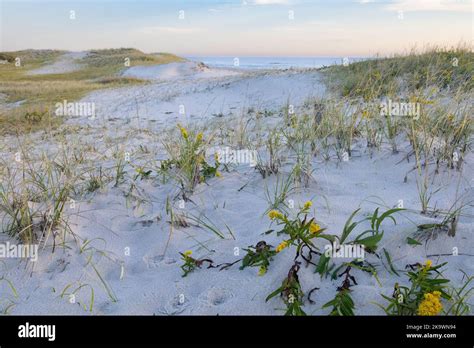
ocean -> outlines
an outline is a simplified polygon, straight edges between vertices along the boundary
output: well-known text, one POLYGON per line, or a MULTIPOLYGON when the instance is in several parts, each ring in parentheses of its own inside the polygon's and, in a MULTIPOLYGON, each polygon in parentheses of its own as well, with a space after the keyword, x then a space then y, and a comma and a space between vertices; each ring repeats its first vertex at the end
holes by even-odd
POLYGON ((358 58, 330 57, 238 57, 238 58, 226 56, 221 57, 215 56, 203 56, 199 57, 185 57, 188 59, 193 61, 202 62, 210 67, 221 68, 261 69, 278 69, 301 68, 319 68, 332 65, 343 64, 346 60, 350 63, 356 61, 364 60, 364 58, 356 57, 358 58))

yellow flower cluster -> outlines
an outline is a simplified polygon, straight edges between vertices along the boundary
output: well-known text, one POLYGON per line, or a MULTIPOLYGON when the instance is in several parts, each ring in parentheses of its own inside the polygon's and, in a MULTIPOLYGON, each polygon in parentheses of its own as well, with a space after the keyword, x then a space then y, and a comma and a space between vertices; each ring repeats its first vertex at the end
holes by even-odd
POLYGON ((190 250, 188 250, 184 252, 185 257, 186 256, 190 256, 192 253, 192 251, 190 250))
POLYGON ((258 274, 260 276, 264 276, 262 275, 266 274, 267 270, 265 266, 261 266, 259 269, 258 274))
POLYGON ((279 219, 283 219, 283 217, 284 217, 282 213, 276 210, 272 210, 268 213, 268 217, 272 220, 279 219))
POLYGON ((425 316, 433 316, 439 314, 443 308, 440 299, 441 293, 438 291, 433 291, 432 293, 428 293, 424 294, 424 299, 420 304, 418 308, 418 315, 425 316))
POLYGON ((188 133, 186 129, 179 124, 177 125, 180 130, 181 134, 184 139, 188 139, 188 133))
POLYGON ((309 227, 309 232, 312 234, 316 234, 321 231, 321 229, 320 225, 316 224, 315 222, 311 222, 311 223, 309 227))
POLYGON ((429 270, 432 266, 432 262, 431 260, 427 260, 425 263, 424 269, 427 270, 429 270))
POLYGON ((203 137, 203 133, 201 132, 199 132, 196 137, 196 139, 198 142, 202 141, 203 137))
POLYGON ((304 203, 303 210, 307 210, 312 206, 312 202, 310 201, 308 201, 304 203))
POLYGON ((288 242, 286 241, 281 242, 276 248, 275 251, 278 253, 282 251, 284 249, 288 247, 288 242))

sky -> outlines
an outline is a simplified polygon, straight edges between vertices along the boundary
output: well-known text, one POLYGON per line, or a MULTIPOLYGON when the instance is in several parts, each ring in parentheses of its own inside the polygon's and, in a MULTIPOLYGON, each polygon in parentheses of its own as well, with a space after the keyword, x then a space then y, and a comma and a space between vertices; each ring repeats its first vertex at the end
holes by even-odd
POLYGON ((184 56, 358 56, 388 55, 407 51, 414 47, 422 48, 428 45, 455 46, 461 42, 472 45, 474 27, 473 20, 473 0, 223 0, 86 0, 78 1, 56 0, 0 0, 0 52, 32 48, 39 49, 62 49, 75 51, 104 48, 133 47, 146 52, 169 52, 184 56))

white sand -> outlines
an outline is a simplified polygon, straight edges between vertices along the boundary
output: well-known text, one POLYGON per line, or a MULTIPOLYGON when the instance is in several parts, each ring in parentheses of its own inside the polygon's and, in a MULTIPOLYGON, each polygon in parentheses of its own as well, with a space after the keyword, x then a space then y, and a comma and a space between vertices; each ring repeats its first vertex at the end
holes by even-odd
MULTIPOLYGON (((0 284, 1 291, 16 304, 9 311, 14 314, 88 314, 81 307, 59 296, 64 287, 75 281, 93 285, 95 290, 94 314, 282 314, 283 302, 277 297, 265 304, 265 296, 280 286, 292 263, 295 250, 286 250, 277 256, 264 277, 257 276, 257 267, 240 271, 237 265, 228 270, 200 269, 182 278, 180 252, 193 249, 193 256, 212 258, 216 264, 237 260, 233 248, 244 248, 264 239, 274 246, 281 240, 274 235, 262 236, 271 226, 267 217, 263 215, 268 206, 264 198, 264 187, 274 185, 275 176, 265 180, 249 165, 241 165, 206 184, 200 184, 184 209, 184 213, 204 214, 225 233, 227 224, 236 238, 220 239, 206 229, 197 227, 175 228, 171 236, 165 206, 166 197, 178 193, 172 184, 162 185, 151 180, 135 181, 147 202, 140 205, 123 197, 130 185, 114 187, 112 183, 102 190, 88 196, 67 212, 72 230, 83 239, 95 239, 90 245, 107 252, 108 258, 97 254, 93 257, 98 269, 117 297, 119 302, 111 302, 94 271, 87 263, 87 253, 80 254, 76 246, 65 250, 58 247, 53 255, 45 249, 33 268, 12 259, 6 259, 0 273, 12 281, 20 297, 12 299, 5 284, 0 284)), ((68 120, 67 148, 80 147, 95 165, 113 166, 112 150, 117 144, 135 154, 140 144, 149 148, 150 155, 141 154, 131 160, 143 161, 166 158, 160 142, 148 129, 164 136, 179 121, 185 124, 223 122, 228 125, 236 124, 240 116, 249 108, 273 110, 278 113, 261 119, 268 124, 282 123, 278 111, 289 102, 300 109, 307 98, 322 96, 326 93, 317 72, 305 71, 228 73, 217 70, 201 71, 189 62, 167 66, 130 68, 124 75, 151 79, 151 85, 93 92, 82 101, 96 102, 97 117, 92 120, 85 117, 75 117, 68 120), (179 115, 179 105, 185 105, 186 115, 179 115), (95 160, 103 155, 109 158, 95 160)), ((310 186, 291 195, 297 206, 308 199, 313 199, 315 214, 331 234, 339 234, 352 211, 361 206, 364 214, 376 209, 374 202, 392 207, 402 198, 406 208, 420 209, 413 173, 404 184, 405 174, 413 168, 413 161, 397 164, 409 150, 408 144, 403 145, 399 154, 393 156, 388 148, 370 157, 364 144, 356 144, 354 155, 348 162, 324 162, 315 157, 313 164, 315 169, 310 186)), ((474 226, 472 219, 461 219, 455 238, 441 236, 423 246, 411 247, 405 241, 416 229, 415 223, 436 221, 418 214, 404 212, 398 214, 396 227, 388 221, 384 223, 385 234, 380 246, 388 250, 397 268, 402 269, 408 264, 425 261, 429 254, 450 253, 455 245, 461 253, 474 253, 472 233, 474 226)), ((369 255, 368 260, 378 266, 381 286, 373 278, 360 271, 353 271, 359 285, 352 287, 357 314, 384 314, 373 302, 385 303, 380 294, 392 295, 394 282, 406 283, 406 277, 397 277, 389 273, 375 256, 369 255)), ((304 309, 309 314, 326 314, 330 311, 320 307, 333 297, 342 280, 320 279, 311 266, 300 270, 300 279, 304 291, 319 287, 312 297, 316 304, 306 301, 304 309)), ((457 285, 461 284, 461 269, 472 275, 474 270, 474 258, 467 256, 432 257, 434 263, 449 261, 445 275, 457 285)), ((454 201, 458 172, 443 172, 438 176, 445 188, 435 196, 437 207, 447 209, 454 201)), ((37 134, 32 137, 38 154, 44 150, 55 154, 60 136, 37 134)), ((474 158, 471 152, 466 159, 461 190, 468 191, 473 199, 472 180, 474 158)), ((18 143, 24 141, 9 137, 0 141, 0 154, 11 157, 18 150, 18 143)), ((77 295, 80 302, 89 302, 89 290, 85 288, 77 295)))
POLYGON ((40 68, 29 71, 28 74, 33 75, 56 74, 66 73, 76 71, 80 69, 80 65, 78 61, 86 56, 87 52, 68 52, 62 56, 54 62, 46 65, 40 68))
POLYGON ((211 69, 204 65, 199 65, 193 62, 183 62, 179 63, 173 63, 155 66, 141 66, 131 67, 123 72, 122 76, 139 78, 144 79, 168 81, 173 80, 194 80, 204 78, 216 78, 225 76, 240 75, 237 71, 221 69, 211 69))
MULTIPOLYGON (((83 101, 95 101, 98 112, 98 119, 89 124, 95 127, 100 121, 102 125, 108 124, 111 118, 117 123, 130 123, 134 126, 152 129, 166 125, 172 124, 177 120, 186 121, 206 120, 215 116, 230 115, 241 115, 242 109, 252 107, 258 110, 280 110, 287 102, 297 106, 302 104, 307 98, 322 96, 325 89, 321 83, 318 73, 314 71, 305 73, 299 71, 283 72, 278 71, 253 73, 249 72, 238 73, 234 71, 213 69, 203 72, 198 69, 196 63, 187 62, 185 63, 173 63, 168 66, 130 68, 124 75, 159 80, 149 85, 113 90, 99 91, 89 95, 83 101), (183 71, 185 77, 170 78, 178 71, 183 71), (184 106, 185 115, 180 114, 180 105, 184 106), (184 65, 178 69, 179 64, 184 65)), ((73 122, 86 123, 88 119, 80 119, 73 122)))

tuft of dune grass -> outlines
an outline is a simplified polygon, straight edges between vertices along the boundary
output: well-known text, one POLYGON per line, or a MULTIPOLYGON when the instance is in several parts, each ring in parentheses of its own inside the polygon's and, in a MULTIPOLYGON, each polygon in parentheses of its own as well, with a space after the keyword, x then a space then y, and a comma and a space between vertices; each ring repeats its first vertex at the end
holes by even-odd
POLYGON ((408 54, 382 58, 378 58, 352 63, 347 66, 333 66, 323 70, 329 84, 333 89, 343 96, 354 97, 361 97, 365 100, 369 100, 383 96, 394 95, 401 93, 410 93, 435 86, 442 90, 448 88, 452 90, 461 89, 465 91, 470 91, 474 89, 474 54, 467 45, 460 44, 458 47, 450 48, 431 47, 420 52, 413 48, 408 54))

